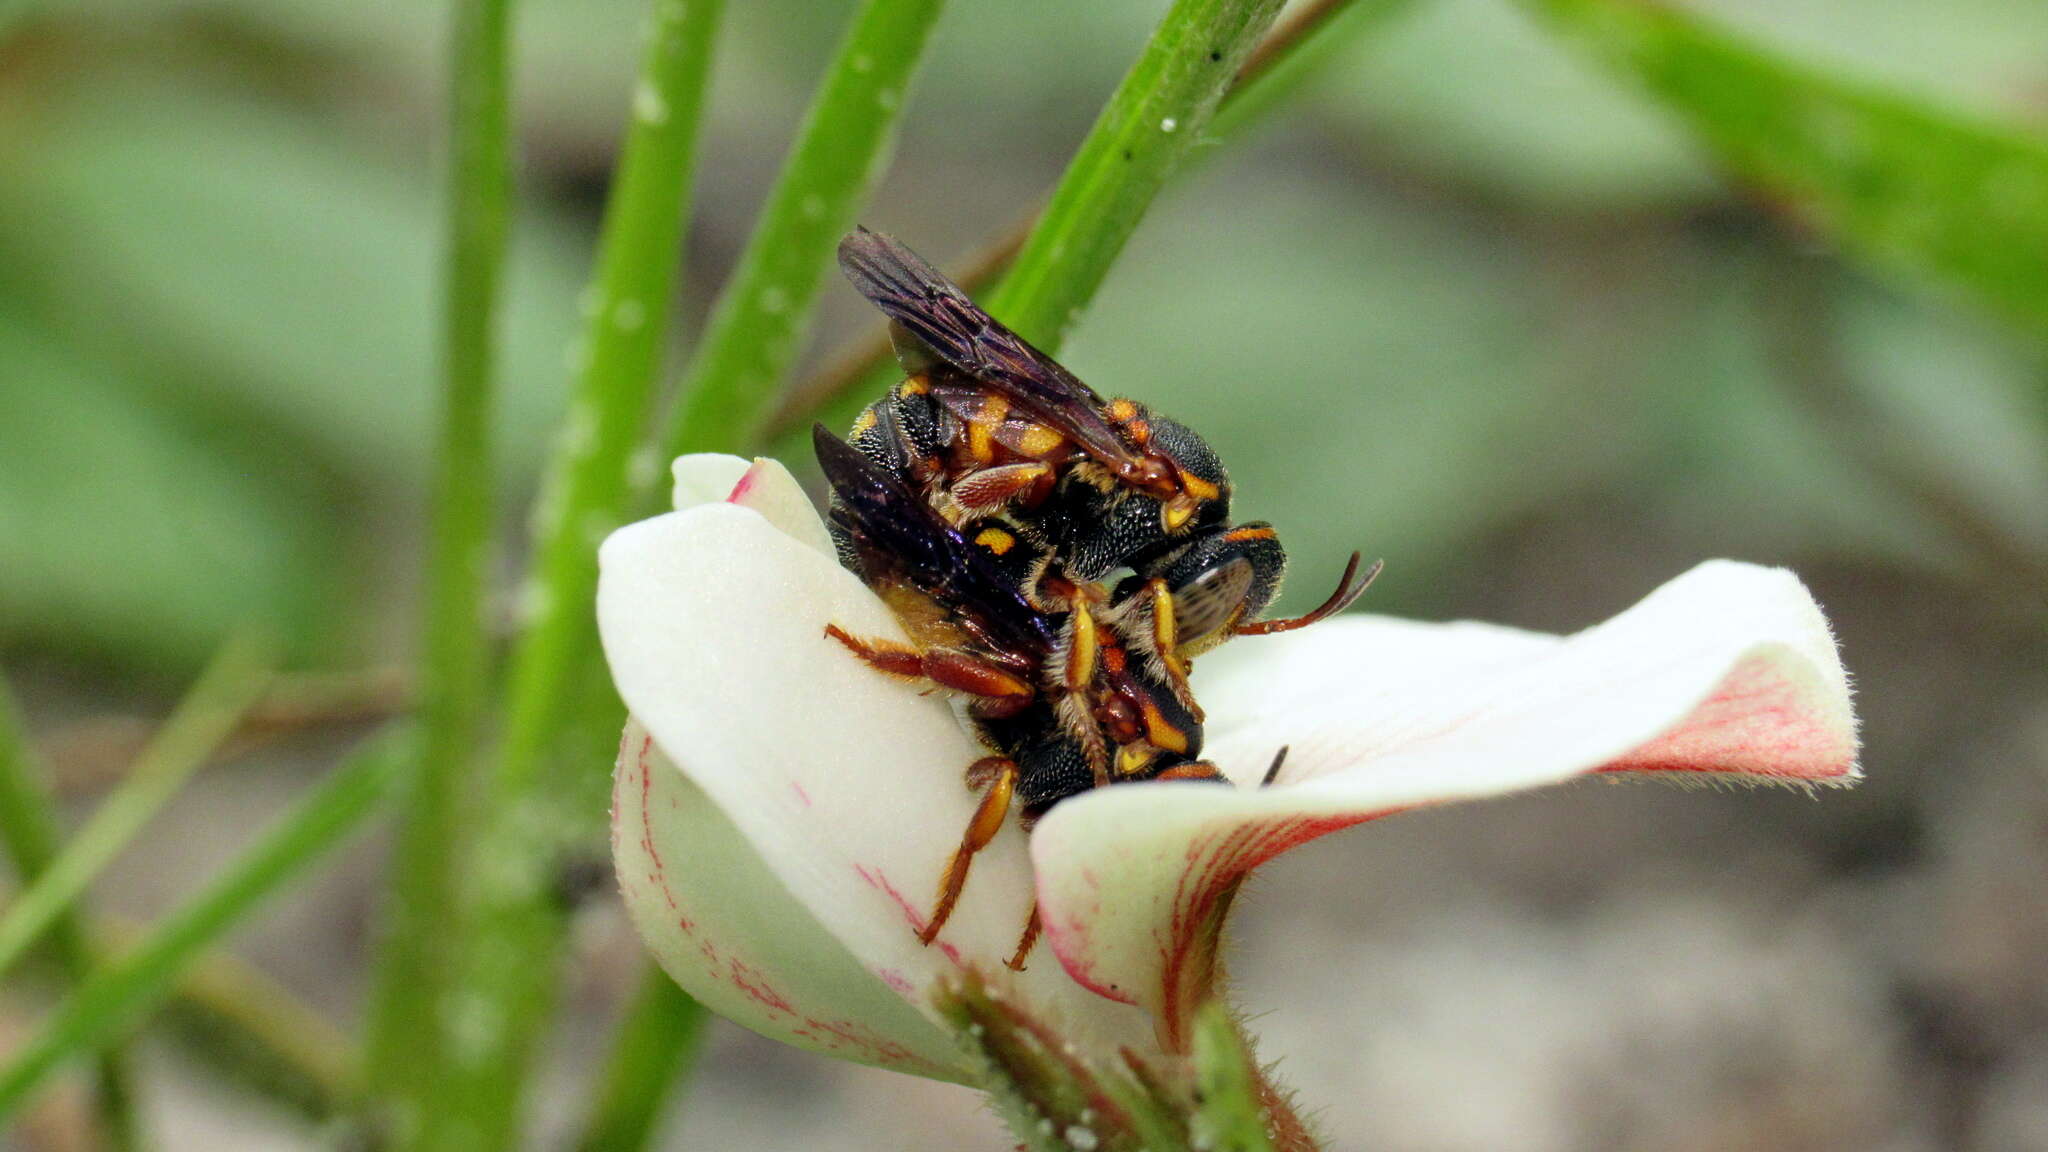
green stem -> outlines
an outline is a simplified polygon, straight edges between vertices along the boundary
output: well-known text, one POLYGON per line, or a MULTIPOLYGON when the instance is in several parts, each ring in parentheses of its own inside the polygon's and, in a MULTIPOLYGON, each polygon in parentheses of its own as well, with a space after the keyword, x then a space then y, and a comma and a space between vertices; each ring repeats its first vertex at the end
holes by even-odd
POLYGON ((1010 271, 987 303, 990 312, 1048 352, 1056 351, 1073 321, 1081 314, 1165 181, 1204 133, 1223 93, 1282 6, 1282 0, 1177 0, 1110 100, 1062 178, 1010 271))
POLYGON ((721 294, 683 386, 681 403, 664 439, 664 459, 690 452, 731 450, 754 441, 794 357, 837 241, 851 227, 885 165, 906 92, 944 0, 866 0, 841 44, 732 277, 721 294))
POLYGON ((245 635, 227 643, 137 762, 133 770, 40 874, 0 915, 0 973, 4 973, 63 915, 98 874, 185 783, 235 727, 242 712, 258 697, 269 675, 264 645, 245 635))
POLYGON ((141 945, 111 966, 95 972, 0 1069, 0 1124, 14 1114, 49 1074, 70 1059, 113 1043, 157 1006, 193 961, 272 893, 295 878, 373 811, 389 790, 410 748, 386 736, 367 744, 197 896, 156 924, 141 945))
MULTIPOLYGON (((1413 6, 1413 0, 1319 0, 1294 12, 1261 41, 1227 89, 1207 132, 1211 139, 1235 137, 1278 104, 1342 46, 1413 6)), ((829 409, 828 424, 844 425, 858 407, 893 381, 894 360, 886 329, 879 327, 829 359, 821 371, 786 391, 763 430, 762 443, 772 445, 791 433, 807 434, 808 424, 829 409)), ((977 293, 1008 269, 1028 239, 1040 216, 1034 210, 979 247, 954 278, 969 293, 977 293)))
POLYGON ((633 1001, 626 1007, 593 1109, 577 1147, 580 1152, 632 1152, 649 1147, 662 1120, 668 1099, 700 1052, 708 1013, 677 987, 664 971, 648 964, 633 1001))
POLYGON ((682 242, 704 94, 724 0, 657 0, 650 14, 641 74, 606 218, 591 292, 593 303, 576 355, 587 358, 538 507, 536 553, 525 599, 529 612, 513 661, 507 692, 507 732, 496 783, 501 793, 515 797, 531 790, 547 749, 563 728, 565 712, 575 699, 570 678, 580 672, 594 634, 591 609, 597 578, 595 545, 623 519, 630 490, 630 457, 645 425, 656 384, 671 300, 682 262, 682 242))
MULTIPOLYGON (((173 1030, 202 1056, 244 1082, 316 1119, 328 1119, 359 1098, 359 1059, 349 1038, 330 1019, 316 1011, 260 969, 228 951, 218 948, 195 955, 175 979, 169 1012, 173 1030)), ((109 966, 134 953, 149 938, 146 927, 119 919, 98 922, 92 930, 98 966, 109 966)))
POLYGON ((529 1053, 548 1017, 559 930, 553 883, 558 852, 584 825, 581 789, 550 776, 556 762, 586 773, 589 761, 563 756, 586 680, 601 679, 591 611, 597 576, 595 545, 624 517, 632 489, 632 457, 655 393, 671 301, 682 263, 683 237, 705 94, 724 0, 656 0, 650 11, 631 117, 606 216, 578 358, 584 364, 536 514, 537 546, 526 597, 529 614, 506 681, 506 729, 491 783, 488 821, 478 848, 474 946, 465 951, 459 1003, 470 1030, 465 1052, 450 1064, 453 1089, 427 1124, 430 1142, 469 1141, 488 1148, 509 1141, 529 1053))
POLYGON ((1284 101, 1345 46, 1353 43, 1415 7, 1415 0, 1316 0, 1294 8, 1251 55, 1217 110, 1207 133, 1213 139, 1233 139, 1284 101))
POLYGON ((369 1080, 397 1103, 399 1130, 409 1130, 429 1097, 442 1046, 441 1006, 450 978, 452 941, 447 918, 458 905, 456 865, 463 842, 463 793, 488 692, 490 649, 485 613, 492 551, 493 482, 490 438, 497 310, 511 214, 510 0, 455 0, 450 47, 449 131, 450 165, 446 198, 440 431, 433 490, 421 677, 419 761, 409 775, 393 857, 386 918, 372 989, 365 1055, 369 1080))
MULTIPOLYGON (((57 854, 61 830, 56 808, 34 759, 12 695, 4 679, 0 677, 0 847, 4 847, 23 886, 31 885, 44 875, 57 854)), ((99 1055, 95 1076, 95 1110, 108 1146, 125 1152, 140 1145, 131 1074, 125 1052, 112 1046, 99 1055)), ((93 963, 76 906, 61 910, 50 928, 51 943, 66 984, 75 986, 84 980, 93 963)))

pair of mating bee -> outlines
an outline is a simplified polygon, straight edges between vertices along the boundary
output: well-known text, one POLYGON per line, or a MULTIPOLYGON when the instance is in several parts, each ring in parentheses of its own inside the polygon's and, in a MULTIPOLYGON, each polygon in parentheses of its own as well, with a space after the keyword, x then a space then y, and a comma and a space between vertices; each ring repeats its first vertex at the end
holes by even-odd
MULTIPOLYGON (((990 754, 967 767, 967 781, 982 795, 919 938, 929 945, 957 905, 973 856, 994 838, 1014 805, 1026 829, 1058 801, 1097 786, 1151 780, 1225 780, 1202 756, 1202 714, 1187 680, 1192 658, 1232 637, 1300 628, 1346 608, 1370 581, 1355 552, 1335 593, 1311 614, 1287 620, 1257 620, 1279 590, 1287 559, 1271 524, 1229 522, 1230 485, 1218 456, 1195 432, 1128 399, 1107 400, 989 316, 924 261, 892 239, 861 228, 841 242, 839 264, 856 288, 890 317, 892 341, 908 378, 859 414, 849 443, 815 426, 815 451, 832 490, 829 525, 841 561, 880 595, 904 625, 911 645, 853 635, 832 624, 826 632, 874 668, 958 694, 990 754)), ((1039 932, 1035 905, 1009 966, 1020 969, 1039 932)))

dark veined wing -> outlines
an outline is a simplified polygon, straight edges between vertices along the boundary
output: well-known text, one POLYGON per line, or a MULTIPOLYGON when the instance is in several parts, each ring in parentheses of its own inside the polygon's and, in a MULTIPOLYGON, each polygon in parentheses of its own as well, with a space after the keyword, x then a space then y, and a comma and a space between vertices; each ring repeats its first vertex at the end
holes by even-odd
POLYGON ((1103 399, 1079 379, 982 310, 934 268, 895 239, 859 227, 840 242, 838 255, 842 270, 854 287, 945 364, 1005 397, 1017 407, 1071 436, 1088 454, 1107 465, 1128 464, 1134 457, 1098 409, 1103 399))
POLYGON ((1056 641, 1050 624, 990 560, 902 480, 820 425, 813 425, 814 446, 821 468, 837 499, 830 515, 847 529, 862 560, 876 577, 885 574, 900 578, 948 608, 973 617, 994 638, 1027 651, 1050 652, 1056 641))

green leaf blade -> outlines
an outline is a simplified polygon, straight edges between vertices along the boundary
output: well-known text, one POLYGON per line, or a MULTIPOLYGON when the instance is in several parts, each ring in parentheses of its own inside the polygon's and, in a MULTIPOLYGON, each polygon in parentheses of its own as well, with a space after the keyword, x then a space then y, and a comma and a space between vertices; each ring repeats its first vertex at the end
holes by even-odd
POLYGON ((1282 0, 1180 0, 1166 15, 1139 58, 1114 93, 1069 166, 1020 254, 988 303, 990 311, 1032 341, 1052 352, 1089 302, 1161 187, 1206 131, 1224 92, 1282 7, 1282 0))
POLYGON ((389 732, 369 742, 199 893, 158 923, 136 948, 109 967, 97 971, 0 1069, 0 1123, 15 1114, 51 1072, 72 1059, 114 1041, 161 1003, 180 974, 208 947, 355 829, 388 793, 411 748, 407 741, 389 732))
POLYGON ((1995 311, 2037 326, 2048 326, 2048 141, 1805 65, 1676 9, 1621 0, 1523 0, 1536 14, 1635 80, 1682 120, 1728 168, 1760 188, 1796 219, 1825 234, 1849 254, 1878 266, 1943 283, 1995 311))

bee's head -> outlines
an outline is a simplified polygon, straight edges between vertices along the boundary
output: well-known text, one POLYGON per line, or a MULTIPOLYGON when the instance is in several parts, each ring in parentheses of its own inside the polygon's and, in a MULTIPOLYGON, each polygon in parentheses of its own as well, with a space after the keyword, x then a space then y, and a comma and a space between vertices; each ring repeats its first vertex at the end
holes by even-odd
POLYGON ((1109 402, 1105 413, 1124 438, 1147 461, 1143 476, 1133 478, 1133 483, 1159 501, 1163 529, 1169 537, 1228 518, 1230 485, 1220 457, 1200 435, 1185 425, 1154 412, 1134 401, 1120 398, 1109 402))

